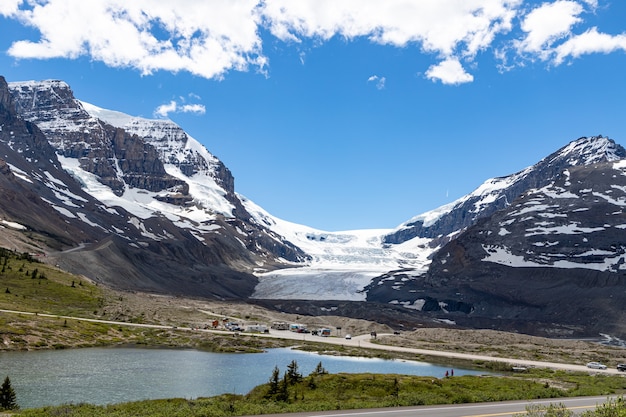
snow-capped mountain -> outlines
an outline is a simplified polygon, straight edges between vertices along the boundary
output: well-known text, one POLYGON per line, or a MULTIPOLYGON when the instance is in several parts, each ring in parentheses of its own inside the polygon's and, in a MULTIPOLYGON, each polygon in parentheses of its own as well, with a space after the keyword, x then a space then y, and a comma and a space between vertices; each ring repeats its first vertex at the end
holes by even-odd
POLYGON ((585 166, 600 162, 617 161, 626 155, 626 151, 611 139, 600 137, 590 137, 576 140, 532 166, 509 176, 489 179, 469 194, 447 205, 417 216, 393 230, 366 230, 339 232, 326 232, 276 219, 253 204, 244 200, 244 205, 259 223, 263 224, 299 247, 313 258, 306 266, 259 274, 260 282, 254 294, 255 298, 328 300, 362 300, 393 302, 412 308, 425 304, 424 300, 413 297, 412 281, 427 273, 433 255, 443 245, 483 218, 509 206, 514 199, 524 192, 550 184, 570 167, 585 166), (397 292, 405 292, 404 296, 395 299, 397 292))
POLYGON ((60 81, 27 82, 6 84, 3 78, 0 83, 3 117, 0 145, 0 156, 5 162, 5 179, 11 184, 1 191, 23 197, 28 192, 14 189, 27 189, 35 195, 16 204, 3 204, 3 220, 23 225, 28 230, 46 237, 46 245, 36 249, 63 267, 122 288, 244 299, 251 294, 258 280, 252 273, 256 268, 269 269, 306 260, 306 255, 281 237, 253 221, 234 192, 234 178, 221 162, 172 122, 140 119, 104 110, 77 100, 67 85, 60 81), (32 213, 43 210, 47 212, 33 219, 32 213))
POLYGON ((0 246, 37 253, 65 269, 119 288, 218 298, 241 299, 300 314, 338 314, 410 326, 447 322, 469 327, 489 327, 540 334, 587 335, 602 331, 625 336, 621 305, 626 299, 626 256, 624 204, 626 197, 626 150, 603 136, 578 138, 536 164, 510 176, 489 179, 471 193, 450 204, 419 215, 392 230, 323 231, 278 219, 235 191, 234 177, 222 162, 172 121, 143 119, 77 100, 63 81, 17 82, 8 84, 0 76, 0 246), (600 325, 589 318, 602 317, 600 325))
POLYGON ((536 330, 556 336, 575 336, 581 333, 604 333, 625 335, 626 273, 626 160, 571 166, 549 185, 526 191, 508 207, 477 223, 441 249, 434 257, 428 273, 419 284, 423 294, 433 298, 450 300, 471 306, 473 319, 494 325, 499 321, 532 323, 536 330))
POLYGON ((386 243, 400 243, 416 237, 426 237, 435 238, 439 236, 445 236, 463 229, 476 223, 478 219, 489 216, 496 211, 506 207, 518 196, 527 190, 548 185, 568 167, 573 166, 589 165, 594 163, 619 160, 626 157, 626 150, 612 140, 598 136, 589 138, 584 137, 572 142, 530 167, 509 176, 489 179, 471 193, 447 205, 417 216, 402 225, 398 229, 387 235, 384 239, 386 243))

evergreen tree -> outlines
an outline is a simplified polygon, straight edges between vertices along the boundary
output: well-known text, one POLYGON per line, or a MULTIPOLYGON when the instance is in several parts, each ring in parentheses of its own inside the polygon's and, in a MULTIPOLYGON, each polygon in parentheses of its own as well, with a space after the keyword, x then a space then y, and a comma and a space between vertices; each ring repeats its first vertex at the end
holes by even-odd
POLYGON ((19 407, 16 401, 16 396, 15 392, 12 387, 8 375, 0 387, 0 409, 7 410, 15 410, 19 408, 19 407))
POLYGON ((299 371, 297 362, 293 359, 287 367, 287 381, 290 385, 294 385, 302 381, 302 375, 299 371))
POLYGON ((288 402, 289 398, 288 385, 288 380, 287 373, 285 373, 279 385, 278 390, 278 391, 275 397, 277 401, 288 402))
POLYGON ((279 388, 280 378, 280 373, 279 369, 276 365, 269 380, 269 389, 266 398, 271 398, 275 397, 278 392, 279 388))
POLYGON ((326 369, 323 366, 321 361, 320 361, 312 373, 312 375, 323 375, 328 373, 326 369))

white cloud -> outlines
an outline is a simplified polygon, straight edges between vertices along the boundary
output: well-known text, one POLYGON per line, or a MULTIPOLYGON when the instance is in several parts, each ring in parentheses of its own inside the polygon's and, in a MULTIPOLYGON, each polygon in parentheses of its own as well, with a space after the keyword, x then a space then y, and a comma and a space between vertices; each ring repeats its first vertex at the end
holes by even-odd
POLYGON ((182 105, 180 111, 184 113, 204 114, 206 113, 206 109, 204 105, 200 104, 185 104, 187 105, 182 105))
POLYGON ((16 14, 22 2, 22 0, 0 0, 0 15, 7 16, 11 16, 16 14))
POLYGON ((599 53, 603 53, 607 54, 620 50, 626 52, 626 34, 614 36, 598 32, 597 28, 594 27, 582 34, 571 38, 556 48, 554 62, 558 65, 562 63, 567 57, 577 58, 584 54, 599 53))
POLYGON ((552 3, 546 3, 528 13, 521 25, 522 30, 527 34, 526 38, 518 44, 522 52, 530 52, 535 53, 540 52, 551 45, 556 41, 569 35, 573 26, 582 20, 579 16, 583 11, 583 7, 578 3, 574 1, 559 1, 552 3))
POLYGON ((168 117, 169 114, 176 111, 178 107, 177 103, 173 100, 169 102, 169 103, 161 105, 156 108, 154 112, 155 116, 164 117, 168 117))
POLYGON ((430 67, 425 74, 427 78, 434 81, 439 80, 444 84, 455 85, 471 82, 473 81, 473 76, 467 73, 459 61, 453 58, 450 58, 430 67))
POLYGON ((611 53, 617 51, 626 51, 626 34, 612 35, 599 32, 596 27, 589 28, 579 35, 574 33, 575 28, 584 22, 583 16, 587 12, 593 12, 598 6, 597 0, 581 0, 581 2, 570 0, 559 0, 552 3, 544 3, 527 14, 521 24, 521 28, 527 35, 521 40, 514 43, 519 54, 537 58, 558 65, 562 64, 568 57, 577 58, 587 54, 598 53, 611 53), (589 7, 589 11, 584 8, 585 3, 589 7))
POLYGON ((589 6, 593 8, 597 8, 598 4, 598 1, 596 0, 581 0, 583 1, 589 5, 589 6))
POLYGON ((376 89, 381 90, 385 88, 386 81, 386 77, 380 77, 376 75, 373 75, 369 77, 367 81, 375 83, 376 89))
POLYGON ((157 107, 154 112, 154 115, 158 117, 167 118, 172 113, 191 113, 200 115, 205 114, 206 110, 205 106, 201 104, 188 104, 180 103, 172 99, 170 102, 157 107))
POLYGON ((375 0, 266 0, 259 8, 272 34, 280 39, 299 42, 304 38, 320 38, 325 40, 337 35, 351 40, 357 37, 367 37, 373 42, 396 46, 405 46, 411 43, 420 44, 425 51, 448 55, 459 48, 471 55, 488 46, 496 34, 510 30, 512 20, 515 16, 515 7, 523 2, 519 0, 388 0, 382 2, 375 0))
POLYGON ((17 58, 74 58, 85 55, 114 67, 134 67, 146 75, 158 70, 188 72, 208 78, 221 78, 228 71, 264 70, 268 62, 262 51, 262 43, 257 31, 264 25, 279 39, 299 42, 303 38, 328 39, 336 35, 347 38, 368 37, 372 42, 397 46, 418 45, 426 52, 449 56, 454 50, 470 57, 490 45, 496 34, 508 31, 515 13, 514 9, 522 0, 389 0, 383 2, 372 0, 196 0, 188 0, 183 4, 169 0, 31 0, 26 4, 17 0, 3 0, 2 12, 40 31, 40 40, 18 40, 9 48, 9 54, 17 58))
POLYGON ((208 78, 219 78, 229 70, 247 71, 251 66, 262 70, 267 61, 261 52, 261 41, 257 33, 258 17, 256 12, 257 0, 187 0, 183 7, 180 3, 166 0, 35 0, 32 9, 25 8, 13 13, 13 17, 41 31, 41 39, 37 42, 26 40, 17 41, 9 48, 9 54, 18 58, 51 58, 55 57, 72 58, 87 55, 112 67, 133 67, 147 75, 159 69, 175 72, 183 70, 208 78))
MULTIPOLYGON (((15 39, 8 52, 12 57, 39 59, 88 57, 112 67, 134 68, 146 75, 160 70, 174 72, 184 71, 209 79, 222 79, 229 71, 266 71, 269 62, 264 53, 260 31, 267 31, 282 41, 300 43, 309 40, 320 43, 334 37, 347 39, 366 38, 372 43, 415 49, 439 61, 427 70, 427 78, 449 84, 469 83, 474 79, 462 66, 476 60, 481 53, 491 50, 503 62, 523 65, 524 61, 538 59, 558 65, 567 57, 575 58, 595 52, 607 53, 623 49, 623 35, 603 34, 599 29, 584 27, 586 15, 598 8, 598 0, 549 0, 533 2, 521 0, 329 0, 186 0, 182 3, 171 0, 0 0, 0 15, 16 20, 40 33, 39 39, 15 39), (514 33, 521 33, 520 39, 510 39, 514 33)), ((300 58, 303 65, 305 56, 302 52, 300 58)))

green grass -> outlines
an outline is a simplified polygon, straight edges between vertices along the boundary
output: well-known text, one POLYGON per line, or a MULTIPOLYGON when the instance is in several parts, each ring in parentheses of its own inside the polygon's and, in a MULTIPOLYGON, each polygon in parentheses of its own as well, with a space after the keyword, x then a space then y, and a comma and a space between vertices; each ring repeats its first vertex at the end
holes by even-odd
POLYGON ((0 306, 5 309, 64 315, 91 316, 104 304, 104 293, 100 288, 84 280, 48 265, 38 262, 26 254, 16 253, 0 248, 0 306))
POLYGON ((171 347, 192 348, 217 352, 257 352, 264 348, 286 346, 281 340, 256 340, 252 337, 227 335, 227 336, 210 335, 170 329, 152 329, 43 316, 41 314, 134 322, 148 322, 142 315, 115 317, 106 314, 107 310, 120 311, 110 305, 123 305, 122 296, 107 289, 93 284, 81 278, 40 262, 30 256, 0 248, 0 309, 30 312, 38 315, 16 314, 0 314, 0 350, 20 350, 69 348, 124 344, 171 347))

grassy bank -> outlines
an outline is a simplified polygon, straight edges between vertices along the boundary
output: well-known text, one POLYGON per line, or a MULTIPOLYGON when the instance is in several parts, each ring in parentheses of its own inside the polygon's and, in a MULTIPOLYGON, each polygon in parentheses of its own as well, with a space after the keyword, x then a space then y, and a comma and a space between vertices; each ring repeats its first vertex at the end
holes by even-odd
POLYGON ((61 416, 81 417, 114 416, 119 417, 132 416, 171 417, 230 416, 347 409, 466 403, 512 400, 525 400, 586 395, 601 395, 620 394, 626 390, 626 379, 618 376, 591 375, 547 370, 532 370, 526 375, 484 376, 463 376, 439 379, 431 377, 367 374, 336 374, 316 373, 292 380, 284 376, 273 382, 272 377, 268 375, 268 383, 257 387, 246 395, 223 395, 192 400, 178 399, 151 400, 104 406, 96 406, 84 404, 24 410, 18 414, 25 417, 61 416))

